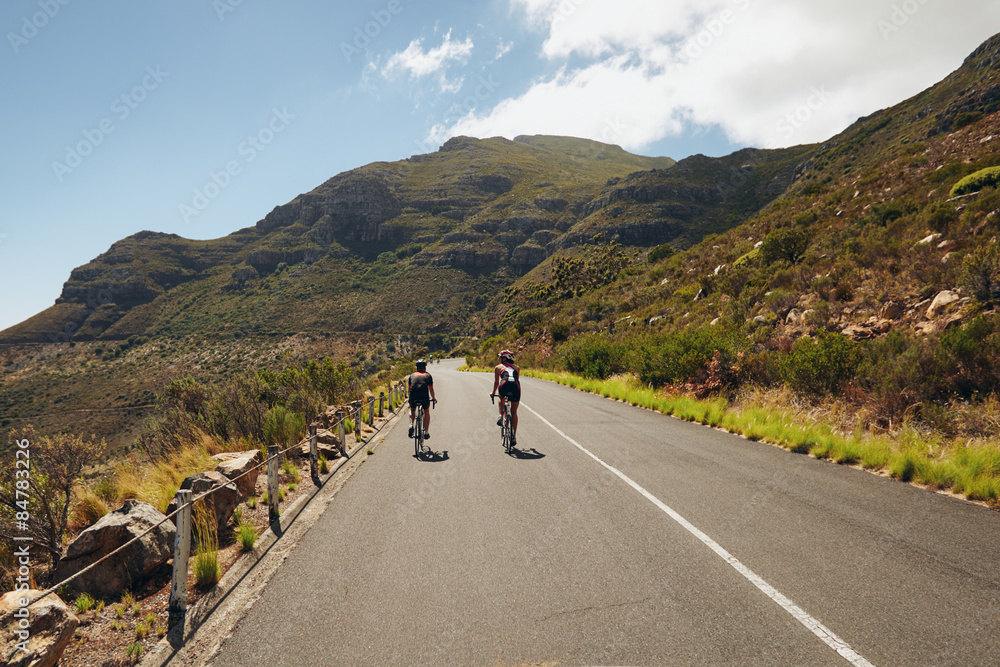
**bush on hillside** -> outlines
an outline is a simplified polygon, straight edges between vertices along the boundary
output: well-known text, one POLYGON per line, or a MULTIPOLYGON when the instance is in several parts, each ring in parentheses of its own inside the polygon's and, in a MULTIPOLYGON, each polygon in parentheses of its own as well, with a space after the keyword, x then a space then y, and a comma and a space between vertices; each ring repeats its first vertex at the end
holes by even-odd
POLYGON ((563 321, 555 321, 550 324, 549 330, 554 343, 563 342, 569 338, 570 330, 570 323, 563 321))
POLYGON ((647 261, 649 264, 653 264, 674 254, 674 248, 669 244, 662 244, 651 249, 647 256, 647 261))
POLYGON ((923 219, 929 228, 940 233, 945 233, 953 223, 958 220, 959 215, 954 205, 943 202, 938 202, 927 207, 923 213, 923 219))
POLYGON ((962 286, 969 290, 976 300, 984 304, 990 304, 1000 296, 1000 251, 997 243, 992 242, 967 254, 963 260, 961 282, 962 286))
POLYGON ((727 340, 721 328, 660 334, 643 338, 634 342, 629 356, 631 360, 629 369, 638 373, 641 381, 652 386, 659 386, 676 383, 696 376, 699 370, 711 361, 716 351, 722 352, 722 363, 730 365, 735 357, 735 347, 727 340))
POLYGON ((961 179, 952 189, 950 194, 953 197, 979 191, 987 187, 996 187, 1000 182, 1000 166, 995 166, 982 169, 971 174, 961 179))
POLYGON ((542 321, 545 310, 539 309, 533 309, 519 313, 514 319, 515 328, 519 335, 523 335, 528 331, 537 328, 542 321))
POLYGON ((856 344, 840 333, 820 332, 816 339, 801 338, 794 343, 783 364, 782 373, 783 378, 790 386, 799 391, 813 394, 840 393, 843 384, 854 377, 860 358, 856 344))
POLYGON ((599 379, 605 379, 614 373, 622 370, 621 365, 622 351, 621 346, 615 343, 602 334, 587 334, 575 337, 561 347, 559 353, 565 367, 570 371, 588 378, 599 379))
POLYGON ((805 254, 810 238, 808 232, 803 229, 782 228, 773 231, 766 236, 760 248, 760 256, 763 264, 768 265, 783 260, 795 264, 805 254))

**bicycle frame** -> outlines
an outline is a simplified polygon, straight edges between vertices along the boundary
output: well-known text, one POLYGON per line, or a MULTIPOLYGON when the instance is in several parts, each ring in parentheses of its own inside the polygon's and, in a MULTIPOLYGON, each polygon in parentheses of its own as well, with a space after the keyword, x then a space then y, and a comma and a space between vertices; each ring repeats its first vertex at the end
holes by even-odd
POLYGON ((413 436, 415 452, 415 456, 420 457, 423 451, 424 431, 423 432, 424 414, 424 408, 422 404, 415 405, 413 429, 413 436))
MULTIPOLYGON (((514 448, 513 444, 512 429, 510 414, 509 402, 501 397, 502 420, 501 435, 501 442, 505 452, 510 455, 514 448)), ((495 404, 496 395, 491 394, 492 402, 495 404)))

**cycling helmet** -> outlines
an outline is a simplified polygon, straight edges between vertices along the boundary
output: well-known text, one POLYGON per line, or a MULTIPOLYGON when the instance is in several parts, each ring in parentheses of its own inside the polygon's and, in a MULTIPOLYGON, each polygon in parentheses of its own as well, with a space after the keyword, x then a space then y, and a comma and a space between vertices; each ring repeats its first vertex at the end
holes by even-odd
POLYGON ((507 349, 503 349, 498 355, 501 359, 507 358, 513 361, 513 353, 507 349))
POLYGON ((421 370, 426 369, 427 364, 426 360, 422 359, 420 359, 415 362, 416 369, 421 370))

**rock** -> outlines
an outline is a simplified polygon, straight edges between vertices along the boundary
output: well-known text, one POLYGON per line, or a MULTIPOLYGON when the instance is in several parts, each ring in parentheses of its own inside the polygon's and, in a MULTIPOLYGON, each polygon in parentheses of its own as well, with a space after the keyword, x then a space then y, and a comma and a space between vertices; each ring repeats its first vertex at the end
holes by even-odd
POLYGON ((890 301, 883 305, 879 315, 880 319, 891 320, 895 320, 901 318, 905 311, 904 305, 897 301, 890 301))
POLYGON ((53 581, 58 582, 82 570, 157 524, 157 528, 113 557, 104 561, 69 584, 71 590, 98 595, 117 595, 123 590, 133 588, 146 576, 165 562, 172 556, 176 526, 170 521, 161 522, 166 516, 147 503, 135 500, 127 500, 122 507, 107 514, 96 523, 82 532, 68 545, 65 555, 53 572, 53 581))
POLYGON ((918 246, 932 243, 938 239, 942 236, 940 233, 931 234, 917 242, 915 245, 918 246))
POLYGON ((934 319, 939 315, 950 305, 960 300, 960 296, 956 293, 948 290, 943 290, 936 295, 927 310, 926 315, 927 319, 934 319))
MULTIPOLYGON (((191 475, 182 482, 180 489, 191 489, 194 498, 212 489, 219 488, 204 500, 208 500, 217 520, 217 525, 220 530, 227 524, 234 510, 243 497, 235 484, 220 472, 212 471, 191 475)), ((167 513, 172 513, 177 507, 176 497, 168 504, 167 513)))
MULTIPOLYGON (((343 454, 339 446, 339 438, 328 431, 318 431, 317 444, 317 456, 321 455, 330 460, 338 458, 343 454), (322 433, 330 434, 325 440, 318 436, 322 433)), ((309 457, 309 441, 308 437, 300 442, 295 449, 291 450, 288 454, 304 457, 309 457)))
POLYGON ((51 594, 40 600, 41 591, 31 589, 27 591, 11 591, 0 598, 0 662, 11 667, 50 667, 57 664, 63 652, 72 639, 79 622, 67 605, 57 595, 51 594), (26 630, 20 627, 20 619, 14 615, 26 607, 30 624, 26 630), (23 641, 27 653, 17 646, 23 641))
POLYGON ((786 316, 785 320, 787 324, 796 325, 802 323, 803 319, 803 312, 797 308, 792 308, 786 316))
POLYGON ((874 332, 870 329, 866 327, 857 325, 851 325, 842 329, 842 334, 855 341, 866 340, 874 337, 874 332))
POLYGON ((263 460, 260 450, 249 450, 241 453, 226 453, 213 456, 212 458, 221 461, 214 471, 222 474, 228 479, 234 482, 243 498, 252 495, 260 470, 259 466, 263 460))

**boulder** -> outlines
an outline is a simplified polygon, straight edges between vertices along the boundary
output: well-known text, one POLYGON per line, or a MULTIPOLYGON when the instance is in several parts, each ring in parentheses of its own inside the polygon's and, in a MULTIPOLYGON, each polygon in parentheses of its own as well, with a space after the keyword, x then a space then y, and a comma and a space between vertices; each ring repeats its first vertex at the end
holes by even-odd
POLYGON ((943 290, 936 295, 932 301, 926 312, 927 319, 934 319, 952 304, 960 300, 960 296, 955 292, 947 290, 943 290))
MULTIPOLYGON (((210 501, 209 507, 213 509, 219 529, 223 529, 231 517, 234 510, 242 499, 240 492, 234 483, 221 473, 216 471, 211 471, 191 475, 182 482, 180 489, 190 489, 195 498, 212 489, 218 489, 204 500, 210 501)), ((170 503, 167 509, 168 514, 172 513, 177 507, 176 496, 170 503)))
POLYGON ((122 507, 107 514, 96 523, 79 534, 68 546, 65 554, 53 572, 53 581, 57 582, 75 574, 159 523, 158 527, 113 557, 102 562, 70 583, 70 589, 77 592, 87 592, 93 595, 117 595, 123 590, 133 588, 146 576, 165 562, 172 556, 176 526, 169 521, 161 522, 166 516, 147 503, 135 500, 127 500, 122 507))
POLYGON ((904 304, 898 301, 889 301, 882 306, 879 317, 885 320, 896 320, 903 316, 905 312, 904 304))
POLYGON ((236 484, 242 498, 252 495, 255 488, 257 478, 261 470, 258 466, 264 461, 260 451, 256 449, 238 453, 226 453, 213 456, 213 459, 220 461, 215 470, 236 484))
MULTIPOLYGON (((317 455, 323 455, 329 460, 339 458, 342 454, 339 437, 330 430, 322 429, 317 429, 317 455)), ((309 457, 309 438, 305 437, 290 453, 304 457, 309 457)))
POLYGON ((31 589, 26 591, 10 591, 0 599, 0 662, 11 667, 50 667, 57 664, 63 652, 70 642, 79 623, 78 619, 64 602, 54 593, 40 599, 41 591, 31 589), (26 607, 30 624, 28 628, 21 628, 21 619, 17 616, 26 607))

